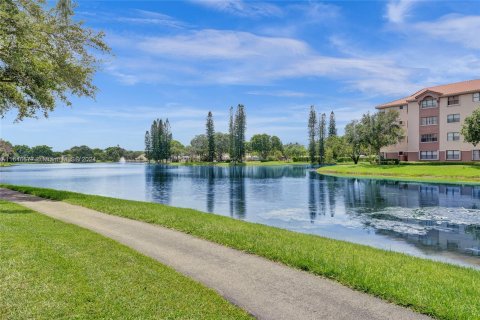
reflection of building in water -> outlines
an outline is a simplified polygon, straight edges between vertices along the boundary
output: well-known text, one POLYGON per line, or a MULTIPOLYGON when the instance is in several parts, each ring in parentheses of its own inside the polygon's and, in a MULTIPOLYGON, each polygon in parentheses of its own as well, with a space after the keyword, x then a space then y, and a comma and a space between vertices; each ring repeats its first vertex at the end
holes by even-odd
MULTIPOLYGON (((457 251, 474 255, 480 255, 480 238, 470 231, 470 226, 462 225, 454 225, 446 223, 441 223, 440 225, 436 225, 437 228, 433 229, 428 229, 427 234, 420 234, 402 233, 389 230, 378 230, 377 233, 389 236, 402 238, 411 243, 417 245, 424 246, 429 249, 446 250, 457 251)), ((426 225, 433 225, 432 221, 428 221, 426 225)))
POLYGON ((346 203, 348 207, 357 208, 361 207, 376 210, 388 207, 402 207, 409 208, 438 206, 450 208, 480 209, 480 187, 474 186, 457 186, 433 185, 405 183, 389 181, 345 179, 343 191, 346 203))
POLYGON ((377 233, 403 238, 410 242, 433 249, 450 250, 475 253, 480 247, 480 212, 476 213, 467 210, 478 210, 480 206, 480 187, 471 186, 441 185, 433 185, 372 180, 344 179, 343 184, 343 195, 347 212, 354 215, 364 223, 376 229, 377 233), (456 223, 451 221, 463 221, 456 223))

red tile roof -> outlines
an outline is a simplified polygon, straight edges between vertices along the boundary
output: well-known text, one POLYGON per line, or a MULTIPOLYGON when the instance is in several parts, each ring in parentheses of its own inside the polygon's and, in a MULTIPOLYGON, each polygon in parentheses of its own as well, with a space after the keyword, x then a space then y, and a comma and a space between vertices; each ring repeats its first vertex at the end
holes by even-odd
POLYGON ((396 106, 406 105, 408 101, 415 100, 417 96, 427 91, 433 91, 439 93, 443 96, 447 96, 466 93, 473 92, 480 92, 480 79, 475 80, 471 80, 460 82, 437 86, 429 87, 422 89, 407 97, 379 105, 375 108, 379 109, 396 106))

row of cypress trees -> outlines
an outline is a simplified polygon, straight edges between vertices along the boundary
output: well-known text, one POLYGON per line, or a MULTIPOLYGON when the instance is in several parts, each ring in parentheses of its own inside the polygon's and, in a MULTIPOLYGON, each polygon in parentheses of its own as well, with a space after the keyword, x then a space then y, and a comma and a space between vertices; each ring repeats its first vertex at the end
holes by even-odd
MULTIPOLYGON (((325 143, 327 136, 326 114, 324 112, 318 117, 314 106, 312 105, 310 109, 309 119, 308 124, 309 144, 308 149, 310 161, 312 163, 318 162, 319 164, 323 164, 325 159, 325 143)), ((337 136, 337 132, 334 112, 331 111, 329 120, 328 131, 328 137, 337 136)))
POLYGON ((171 155, 171 147, 172 135, 169 122, 167 118, 164 122, 161 118, 153 121, 150 131, 146 131, 145 136, 145 157, 149 160, 153 160, 157 162, 168 161, 171 155))
MULTIPOLYGON (((145 136, 145 155, 148 160, 153 160, 157 162, 169 161, 171 154, 171 147, 172 135, 168 118, 164 122, 161 118, 153 121, 150 131, 146 131, 145 136)), ((229 131, 229 151, 231 163, 242 163, 245 156, 245 143, 246 117, 245 108, 242 104, 238 104, 235 114, 233 107, 230 108, 229 131)), ((206 127, 206 133, 208 145, 208 151, 207 160, 212 163, 216 157, 215 140, 215 133, 213 116, 211 111, 207 114, 206 127)))
MULTIPOLYGON (((235 113, 233 107, 230 108, 229 125, 229 149, 230 161, 234 163, 242 163, 245 156, 245 142, 246 118, 245 107, 241 104, 239 104, 235 113)), ((215 132, 212 111, 208 113, 206 124, 206 133, 208 144, 208 154, 207 159, 209 162, 213 162, 216 156, 215 143, 215 132)))

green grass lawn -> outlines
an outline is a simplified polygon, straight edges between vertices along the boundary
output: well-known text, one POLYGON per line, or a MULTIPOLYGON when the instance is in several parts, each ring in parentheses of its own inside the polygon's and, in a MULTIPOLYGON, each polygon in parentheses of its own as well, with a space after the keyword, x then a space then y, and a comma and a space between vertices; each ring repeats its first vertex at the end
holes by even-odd
MULTIPOLYGON (((236 164, 239 166, 271 166, 294 165, 307 165, 310 163, 308 162, 300 162, 278 161, 268 161, 264 162, 258 161, 247 161, 247 162, 240 164, 236 164)), ((231 165, 230 163, 224 162, 218 162, 214 163, 206 162, 173 162, 168 165, 187 166, 218 166, 227 167, 231 165)))
POLYGON ((12 163, 6 162, 0 162, 0 167, 8 167, 13 165, 12 163))
POLYGON ((191 209, 177 208, 158 204, 125 200, 47 189, 18 186, 4 186, 11 189, 87 207, 106 213, 160 225, 194 235, 198 237, 264 257, 303 270, 334 279, 348 286, 374 295, 390 301, 442 319, 480 319, 480 271, 424 259, 356 244, 293 232, 263 225, 245 222, 226 217, 204 213, 191 209))
POLYGON ((0 319, 212 319, 249 319, 246 313, 229 303, 213 291, 165 266, 118 243, 82 228, 55 220, 18 205, 0 200, 0 319))
POLYGON ((328 166, 322 167, 317 170, 320 174, 349 177, 388 179, 408 181, 438 182, 441 183, 455 183, 480 184, 480 165, 467 165, 463 164, 453 165, 417 164, 383 165, 362 164, 353 165, 355 164, 328 166))

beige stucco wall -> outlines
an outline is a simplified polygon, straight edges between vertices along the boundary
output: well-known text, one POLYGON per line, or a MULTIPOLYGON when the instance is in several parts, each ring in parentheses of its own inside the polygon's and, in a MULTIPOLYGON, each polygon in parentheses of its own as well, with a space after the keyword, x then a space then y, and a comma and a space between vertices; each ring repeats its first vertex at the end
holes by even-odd
POLYGON ((440 151, 451 150, 470 151, 476 148, 471 144, 465 143, 462 135, 459 141, 447 141, 447 132, 460 132, 465 119, 468 116, 477 108, 480 107, 480 102, 473 102, 473 93, 459 95, 459 105, 447 106, 448 100, 447 96, 440 99, 440 115, 439 119, 440 127, 439 137, 440 143, 440 151), (452 123, 447 123, 447 118, 448 114, 460 114, 460 122, 452 123))
POLYGON ((408 102, 408 108, 409 112, 408 113, 408 152, 418 152, 419 150, 419 107, 418 102, 408 102))

